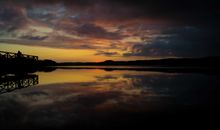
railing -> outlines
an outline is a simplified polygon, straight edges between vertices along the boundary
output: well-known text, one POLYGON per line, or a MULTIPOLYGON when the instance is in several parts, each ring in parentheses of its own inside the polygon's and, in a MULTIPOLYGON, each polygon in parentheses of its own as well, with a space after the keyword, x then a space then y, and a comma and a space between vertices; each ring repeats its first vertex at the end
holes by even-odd
POLYGON ((13 59, 21 57, 26 59, 35 60, 37 61, 38 60, 38 56, 29 55, 25 54, 22 54, 18 55, 18 53, 8 52, 4 51, 0 51, 0 58, 13 59))
POLYGON ((39 83, 38 79, 38 75, 26 75, 24 76, 11 76, 1 77, 0 80, 0 94, 13 91, 14 90, 18 89, 25 88, 36 85, 39 83))

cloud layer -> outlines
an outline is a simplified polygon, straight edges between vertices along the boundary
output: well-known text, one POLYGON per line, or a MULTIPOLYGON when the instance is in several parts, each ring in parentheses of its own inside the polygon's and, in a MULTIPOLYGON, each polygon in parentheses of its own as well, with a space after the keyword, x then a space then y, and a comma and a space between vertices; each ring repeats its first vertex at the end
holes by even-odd
POLYGON ((182 2, 171 0, 166 1, 158 0, 138 0, 134 1, 120 0, 85 0, 83 1, 75 0, 8 0, 4 0, 0 2, 0 42, 38 46, 45 46, 54 48, 75 49, 91 49, 97 51, 96 55, 112 56, 115 55, 123 57, 135 56, 140 57, 165 57, 169 56, 180 57, 216 56, 220 55, 219 51, 220 47, 219 43, 220 41, 218 37, 220 26, 219 28, 220 17, 217 5, 219 4, 215 2, 190 1, 188 0, 182 2))

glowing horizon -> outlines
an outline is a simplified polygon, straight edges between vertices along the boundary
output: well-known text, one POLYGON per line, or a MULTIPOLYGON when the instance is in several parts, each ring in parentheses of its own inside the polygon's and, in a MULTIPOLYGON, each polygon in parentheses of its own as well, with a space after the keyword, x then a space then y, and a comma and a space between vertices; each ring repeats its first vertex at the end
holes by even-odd
MULTIPOLYGON (((37 46, 18 45, 14 44, 9 44, 3 43, 5 44, 0 44, 1 51, 5 51, 17 53, 15 52, 20 51, 24 54, 34 55, 39 56, 40 61, 41 60, 48 59, 53 60, 57 62, 101 62, 107 60, 135 60, 138 58, 136 57, 130 58, 129 59, 118 57, 111 57, 111 58, 100 55, 101 56, 95 56, 96 51, 90 50, 71 49, 62 49, 45 47, 37 46)), ((147 59, 143 57, 143 58, 138 57, 139 60, 140 59, 147 59)))

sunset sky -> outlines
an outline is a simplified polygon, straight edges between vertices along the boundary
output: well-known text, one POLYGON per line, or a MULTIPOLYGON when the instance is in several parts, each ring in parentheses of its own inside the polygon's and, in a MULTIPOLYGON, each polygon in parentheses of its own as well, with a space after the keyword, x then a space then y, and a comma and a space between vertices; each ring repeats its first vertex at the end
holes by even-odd
POLYGON ((133 60, 159 58, 174 57, 193 57, 216 56, 220 56, 220 40, 219 36, 220 32, 220 17, 219 2, 209 1, 204 2, 200 0, 185 0, 181 2, 176 0, 95 0, 0 0, 0 51, 7 51, 16 52, 19 50, 24 53, 37 55, 42 59, 51 59, 57 61, 89 61, 118 60, 133 60))

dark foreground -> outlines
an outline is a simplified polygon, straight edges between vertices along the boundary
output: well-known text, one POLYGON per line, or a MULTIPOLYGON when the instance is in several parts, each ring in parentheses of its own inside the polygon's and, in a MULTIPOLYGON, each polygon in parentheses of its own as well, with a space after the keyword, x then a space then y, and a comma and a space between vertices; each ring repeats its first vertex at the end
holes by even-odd
POLYGON ((153 70, 149 71, 142 68, 125 69, 104 67, 103 69, 97 67, 95 68, 57 68, 56 70, 53 68, 33 72, 10 74, 2 74, 0 82, 0 128, 11 128, 36 129, 42 128, 53 129, 76 128, 80 127, 83 128, 106 128, 113 127, 117 128, 121 127, 146 128, 166 127, 171 128, 178 124, 178 128, 187 127, 191 125, 198 127, 208 126, 210 128, 218 126, 218 122, 220 105, 219 98, 220 100, 220 77, 219 73, 207 73, 208 71, 189 72, 189 71, 180 72, 173 68, 176 71, 165 71, 153 70))

